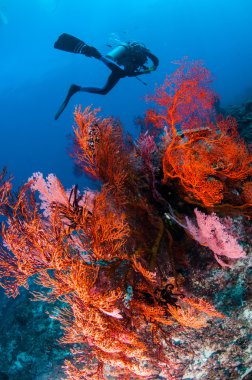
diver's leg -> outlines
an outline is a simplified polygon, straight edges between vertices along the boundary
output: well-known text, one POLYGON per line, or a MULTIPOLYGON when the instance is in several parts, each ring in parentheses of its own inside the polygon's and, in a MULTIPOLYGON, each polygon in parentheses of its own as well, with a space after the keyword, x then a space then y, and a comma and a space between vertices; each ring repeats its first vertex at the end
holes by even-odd
POLYGON ((102 95, 106 95, 117 83, 123 77, 120 72, 116 71, 112 71, 104 87, 103 88, 89 87, 81 87, 79 91, 84 92, 93 93, 102 95))
POLYGON ((55 115, 54 119, 57 120, 64 110, 69 102, 72 96, 79 91, 80 91, 81 87, 73 84, 73 85, 70 86, 69 90, 65 99, 61 105, 59 109, 55 115))
POLYGON ((116 71, 112 71, 104 87, 103 88, 89 87, 81 87, 77 85, 71 85, 65 99, 61 105, 54 118, 57 120, 64 110, 69 102, 72 96, 76 93, 80 91, 83 92, 93 93, 102 95, 106 95, 117 83, 120 79, 124 77, 125 76, 121 74, 121 72, 116 71))

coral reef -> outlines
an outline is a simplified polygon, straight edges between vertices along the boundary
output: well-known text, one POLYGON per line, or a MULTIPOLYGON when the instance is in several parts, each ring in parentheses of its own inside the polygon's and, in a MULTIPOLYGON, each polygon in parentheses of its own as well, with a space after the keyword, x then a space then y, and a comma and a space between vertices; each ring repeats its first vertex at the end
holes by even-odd
MULTIPOLYGON (((179 67, 148 100, 154 103, 144 119, 144 129, 136 142, 124 135, 122 127, 116 119, 99 117, 99 110, 87 107, 82 111, 79 106, 75 111, 74 142, 71 155, 80 169, 99 182, 99 189, 79 191, 77 184, 67 191, 53 173, 45 179, 41 173, 35 173, 16 195, 11 188, 11 180, 2 172, 0 188, 0 210, 3 218, 1 234, 0 259, 0 283, 8 297, 18 297, 21 286, 30 290, 33 300, 43 306, 45 300, 53 323, 46 322, 52 335, 59 323, 62 330, 59 343, 68 348, 64 365, 65 377, 69 379, 169 379, 238 379, 251 367, 251 334, 249 323, 251 312, 251 230, 252 194, 251 190, 252 158, 249 148, 238 133, 236 119, 219 115, 216 110, 217 96, 210 87, 211 75, 201 62, 190 62, 185 59, 177 63, 179 67)), ((52 352, 50 361, 63 359, 63 355, 52 352)), ((18 361, 28 360, 25 354, 18 361)))

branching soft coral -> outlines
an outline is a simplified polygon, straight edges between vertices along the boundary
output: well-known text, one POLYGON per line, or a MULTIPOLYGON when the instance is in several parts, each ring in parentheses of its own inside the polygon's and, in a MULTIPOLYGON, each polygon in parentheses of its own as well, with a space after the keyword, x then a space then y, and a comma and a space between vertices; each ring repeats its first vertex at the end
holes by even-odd
MULTIPOLYGON (((167 244, 163 222, 158 221, 157 215, 147 218, 143 224, 144 231, 149 231, 149 237, 144 245, 140 230, 136 233, 134 229, 141 230, 144 215, 148 215, 152 206, 131 204, 133 188, 126 206, 123 201, 120 209, 112 196, 113 192, 108 184, 103 187, 100 193, 93 194, 91 207, 89 202, 85 203, 85 194, 76 194, 72 199, 72 191, 65 192, 59 181, 52 176, 48 184, 41 175, 35 175, 21 190, 17 197, 5 198, 4 214, 8 217, 8 223, 2 231, 2 237, 5 244, 0 254, 1 284, 9 295, 16 296, 21 285, 27 286, 27 280, 33 278, 42 290, 32 292, 34 299, 50 302, 63 301, 67 308, 57 309, 53 317, 60 321, 65 332, 61 343, 76 344, 73 353, 77 365, 66 362, 66 373, 77 378, 86 379, 98 376, 106 378, 113 376, 136 379, 152 377, 165 372, 166 379, 172 379, 173 366, 165 356, 159 325, 167 328, 175 323, 173 309, 169 310, 168 306, 170 301, 174 305, 176 301, 172 294, 162 293, 167 300, 161 300, 155 290, 159 286, 160 277, 164 275, 155 264, 159 254, 163 252, 167 244), (126 305, 125 298, 127 285, 133 288, 132 298, 126 305), (153 331, 151 326, 155 326, 155 344, 153 345, 153 331), (41 201, 37 201, 34 191, 38 191, 41 201), (130 216, 134 207, 134 219, 130 216), (53 195, 49 193, 53 187, 53 195)), ((202 316, 195 314, 195 327, 201 323, 202 316)), ((181 304, 181 314, 184 308, 181 304)))
POLYGON ((238 135, 236 124, 233 119, 227 118, 216 123, 218 130, 212 130, 203 134, 199 131, 188 135, 186 139, 178 138, 172 149, 169 148, 165 151, 163 160, 164 182, 166 182, 170 179, 179 179, 185 193, 208 206, 220 203, 224 200, 234 201, 238 198, 231 194, 232 189, 238 181, 247 179, 251 174, 251 161, 252 159, 244 142, 238 135))
POLYGON ((183 60, 176 72, 167 78, 165 82, 150 99, 157 103, 161 109, 157 111, 151 110, 147 112, 146 123, 153 123, 156 127, 164 129, 163 182, 172 184, 176 186, 179 184, 180 188, 187 200, 207 206, 212 206, 223 201, 240 206, 240 200, 232 191, 236 184, 249 178, 252 173, 252 158, 245 143, 239 136, 235 119, 230 117, 224 118, 220 115, 216 115, 215 106, 216 96, 209 86, 210 74, 199 62, 190 62, 183 60))
POLYGON ((82 113, 80 108, 76 108, 75 115, 76 126, 74 127, 75 139, 75 147, 72 154, 77 164, 87 173, 95 178, 118 188, 124 186, 128 173, 127 169, 130 165, 129 157, 122 136, 122 129, 119 123, 112 118, 102 118, 97 116, 99 109, 92 110, 88 106, 82 113))

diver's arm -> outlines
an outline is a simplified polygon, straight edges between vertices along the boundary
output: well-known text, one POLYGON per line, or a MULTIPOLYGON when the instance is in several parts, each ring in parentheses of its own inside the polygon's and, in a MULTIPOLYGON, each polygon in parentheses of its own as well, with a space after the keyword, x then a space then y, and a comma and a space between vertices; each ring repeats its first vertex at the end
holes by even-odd
POLYGON ((155 71, 159 64, 159 59, 153 54, 148 50, 147 49, 146 56, 152 61, 153 65, 152 66, 142 70, 136 70, 126 76, 136 76, 151 73, 153 71, 155 71))
POLYGON ((159 63, 159 59, 153 54, 149 51, 148 51, 146 55, 147 55, 147 56, 153 63, 152 69, 151 71, 157 70, 155 69, 158 67, 159 63))

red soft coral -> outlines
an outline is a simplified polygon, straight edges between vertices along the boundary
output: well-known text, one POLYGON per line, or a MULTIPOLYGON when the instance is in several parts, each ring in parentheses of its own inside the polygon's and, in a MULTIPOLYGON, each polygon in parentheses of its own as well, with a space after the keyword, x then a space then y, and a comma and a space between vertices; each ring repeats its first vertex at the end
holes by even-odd
POLYGON ((225 201, 240 206, 240 200, 232 191, 238 181, 245 181, 252 173, 252 158, 245 143, 240 137, 237 131, 237 124, 235 119, 230 117, 225 118, 220 115, 216 116, 215 107, 216 96, 209 86, 210 78, 210 72, 202 66, 200 62, 189 62, 184 59, 176 72, 167 78, 163 86, 159 88, 151 99, 161 107, 158 111, 151 110, 147 112, 146 122, 154 124, 157 128, 164 128, 163 183, 171 183, 175 186, 180 187, 180 191, 186 199, 194 203, 198 202, 206 206, 212 206, 225 201))

